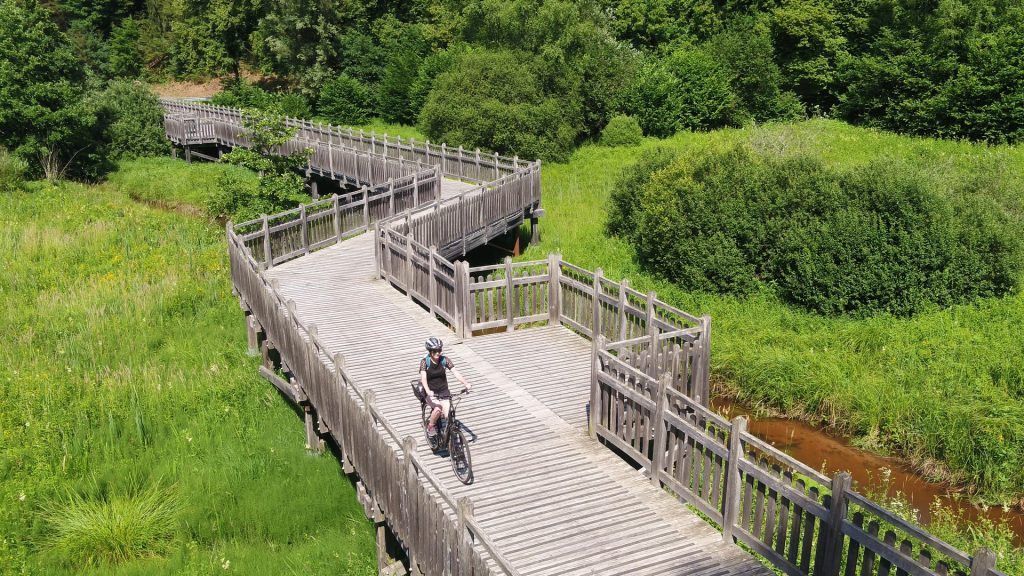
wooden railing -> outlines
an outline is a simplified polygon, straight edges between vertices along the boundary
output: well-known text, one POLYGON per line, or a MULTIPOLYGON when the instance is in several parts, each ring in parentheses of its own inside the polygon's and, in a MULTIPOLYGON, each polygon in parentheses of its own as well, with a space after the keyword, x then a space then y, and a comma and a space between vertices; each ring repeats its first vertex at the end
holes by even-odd
POLYGON ((263 276, 260 265, 229 224, 227 231, 232 282, 244 305, 256 319, 269 341, 280 355, 283 370, 293 375, 316 410, 321 433, 329 434, 340 448, 346 469, 354 471, 373 498, 375 510, 388 520, 395 534, 422 572, 429 575, 484 575, 492 573, 489 561, 505 574, 516 575, 516 571, 502 555, 474 518, 471 503, 466 497, 456 501, 416 455, 414 437, 401 437, 377 409, 373 392, 363 390, 346 374, 344 356, 333 355, 318 337, 316 327, 304 325, 296 316, 294 303, 285 300, 275 286, 263 276))
POLYGON ((725 539, 742 542, 769 560, 777 568, 792 576, 885 576, 892 573, 918 576, 958 574, 977 576, 1002 575, 994 567, 994 555, 985 549, 970 557, 913 524, 898 517, 851 489, 849 475, 843 472, 830 479, 748 433, 743 418, 727 421, 672 385, 671 373, 665 372, 658 378, 622 359, 602 336, 597 345, 591 425, 596 435, 642 465, 654 484, 668 489, 721 526, 725 539))
POLYGON ((365 187, 355 192, 330 197, 277 214, 236 224, 234 228, 244 246, 253 254, 257 261, 269 268, 371 229, 374 223, 405 211, 417 205, 439 198, 441 193, 441 178, 436 168, 424 172, 389 181, 382 185, 372 188, 365 187))
MULTIPOLYGON (((426 165, 439 165, 444 176, 472 182, 492 182, 510 174, 516 173, 529 163, 520 160, 516 157, 507 157, 494 153, 482 152, 479 148, 471 151, 465 150, 461 147, 451 148, 444 144, 437 145, 427 141, 417 141, 413 138, 404 139, 399 136, 380 135, 350 128, 322 124, 294 118, 286 118, 286 125, 299 129, 296 138, 333 147, 344 148, 380 157, 426 165)), ((181 139, 175 141, 184 145, 187 135, 204 135, 208 138, 214 137, 210 122, 219 122, 231 126, 242 127, 245 113, 237 109, 172 99, 160 99, 168 117, 174 117, 175 130, 168 129, 168 134, 181 139), (190 133, 178 122, 192 120, 197 127, 190 133)))
MULTIPOLYGON (((309 149, 310 154, 305 167, 307 174, 316 174, 357 186, 377 186, 394 179, 407 177, 433 169, 435 165, 398 157, 390 157, 369 153, 360 149, 318 138, 316 134, 305 132, 298 133, 285 143, 272 151, 277 154, 287 155, 309 149)), ((207 117, 193 116, 184 116, 180 113, 169 112, 164 116, 165 130, 169 138, 178 145, 207 144, 247 148, 253 146, 244 124, 246 118, 242 115, 225 114, 207 117)))
POLYGON ((450 258, 461 255, 518 226, 523 220, 524 212, 536 207, 540 201, 540 163, 521 166, 519 171, 462 193, 457 196, 422 206, 401 216, 381 223, 381 227, 391 227, 403 235, 411 236, 424 245, 436 247, 439 252, 450 258))

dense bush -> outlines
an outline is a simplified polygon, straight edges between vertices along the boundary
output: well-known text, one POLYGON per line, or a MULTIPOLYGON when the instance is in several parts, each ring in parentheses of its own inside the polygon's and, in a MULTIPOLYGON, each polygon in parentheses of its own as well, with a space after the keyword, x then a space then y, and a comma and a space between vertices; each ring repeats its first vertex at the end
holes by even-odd
POLYGON ((341 74, 336 77, 325 82, 320 92, 317 107, 319 114, 338 124, 362 124, 368 120, 371 110, 371 98, 369 89, 362 82, 345 74, 341 74))
POLYGON ((757 155, 741 146, 727 152, 708 152, 694 162, 677 162, 665 168, 664 156, 649 156, 624 176, 623 191, 612 197, 610 231, 620 233, 625 229, 643 266, 689 289, 743 295, 764 284, 774 287, 783 300, 826 315, 885 313, 907 316, 932 306, 943 306, 1004 294, 1014 288, 1019 267, 1019 243, 997 209, 973 190, 960 190, 951 197, 933 191, 907 166, 893 160, 879 161, 843 174, 826 168, 818 160, 805 156, 777 157, 757 155))
POLYGON ((111 81, 106 89, 91 96, 90 100, 96 111, 98 123, 102 130, 102 139, 106 147, 104 155, 114 161, 123 159, 166 154, 169 150, 169 142, 166 137, 163 124, 163 111, 156 96, 143 84, 129 81, 111 81))
POLYGON ((643 137, 643 132, 637 120, 631 116, 619 115, 612 118, 607 125, 602 131, 600 139, 601 144, 607 146, 634 146, 640 143, 643 137))
POLYGON ((582 130, 581 110, 578 101, 549 93, 531 65, 536 63, 530 54, 511 51, 476 51, 461 55, 453 68, 438 76, 420 115, 420 126, 424 133, 433 140, 474 147, 490 148, 505 154, 515 154, 525 158, 540 158, 557 161, 566 159, 572 146, 582 130))
POLYGON ((243 80, 228 83, 223 91, 215 95, 210 101, 214 104, 232 107, 256 109, 271 113, 290 117, 307 118, 311 115, 311 109, 307 100, 301 94, 292 92, 284 92, 280 93, 272 92, 243 80))
POLYGON ((736 124, 742 115, 738 99, 732 88, 729 72, 712 56, 699 48, 682 47, 663 59, 649 61, 641 67, 633 82, 625 91, 620 107, 623 112, 637 118, 646 135, 661 137, 668 136, 680 130, 705 130, 736 124))
POLYGON ((640 204, 640 197, 645 187, 659 171, 673 164, 678 159, 678 152, 672 148, 658 147, 645 152, 634 164, 626 167, 618 177, 609 198, 610 205, 606 225, 606 232, 611 235, 633 240, 639 228, 636 219, 636 209, 640 204))

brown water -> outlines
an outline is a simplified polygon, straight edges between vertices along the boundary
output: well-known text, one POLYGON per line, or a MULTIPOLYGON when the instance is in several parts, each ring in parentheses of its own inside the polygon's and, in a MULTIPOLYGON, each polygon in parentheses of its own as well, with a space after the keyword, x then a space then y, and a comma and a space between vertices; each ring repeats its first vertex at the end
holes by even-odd
POLYGON ((1004 510, 1000 507, 979 508, 959 496, 947 485, 928 481, 897 459, 883 457, 852 447, 847 441, 833 437, 800 421, 776 418, 756 419, 744 407, 724 401, 714 401, 713 406, 716 411, 731 418, 740 415, 747 416, 749 432, 809 466, 830 476, 839 471, 848 471, 852 475, 855 488, 860 493, 876 493, 887 483, 887 494, 891 497, 900 492, 918 512, 918 521, 925 526, 930 521, 930 504, 937 499, 947 508, 954 510, 959 516, 972 521, 982 517, 1007 524, 1014 532, 1016 546, 1024 546, 1024 512, 1019 509, 1004 510))

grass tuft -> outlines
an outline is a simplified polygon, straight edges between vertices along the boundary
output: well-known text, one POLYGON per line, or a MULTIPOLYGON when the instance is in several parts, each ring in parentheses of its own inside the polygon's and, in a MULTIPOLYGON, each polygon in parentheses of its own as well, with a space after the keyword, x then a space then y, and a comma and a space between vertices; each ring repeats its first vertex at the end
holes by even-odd
POLYGON ((161 555, 166 552, 176 530, 182 504, 173 488, 164 488, 155 485, 134 492, 101 499, 93 499, 71 494, 44 507, 43 517, 53 532, 45 542, 47 548, 58 555, 63 562, 78 566, 95 566, 103 564, 119 564, 138 558, 161 555))

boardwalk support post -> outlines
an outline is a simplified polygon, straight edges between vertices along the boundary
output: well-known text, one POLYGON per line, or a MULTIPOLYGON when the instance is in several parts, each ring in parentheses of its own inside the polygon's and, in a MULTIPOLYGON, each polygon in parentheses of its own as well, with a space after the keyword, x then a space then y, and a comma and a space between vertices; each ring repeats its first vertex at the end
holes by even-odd
POLYGON ((656 316, 655 311, 655 306, 656 294, 653 290, 647 293, 646 320, 646 324, 649 340, 647 374, 653 378, 657 378, 658 335, 658 329, 655 323, 656 316))
MULTIPOLYGON (((418 534, 420 519, 417 504, 419 500, 418 496, 420 489, 418 475, 413 458, 416 451, 416 440, 411 436, 404 436, 402 444, 402 469, 404 476, 404 481, 408 515, 405 521, 406 532, 410 534, 418 534)), ((418 574, 419 570, 415 554, 411 547, 407 547, 410 574, 418 574)))
POLYGON ((259 335, 260 331, 259 326, 255 318, 250 311, 245 313, 248 341, 247 352, 249 356, 255 356, 259 354, 259 335))
POLYGON ((407 234, 406 243, 406 271, 405 284, 407 295, 410 300, 414 300, 414 277, 415 267, 413 262, 414 252, 414 236, 411 231, 407 234))
POLYGON ((842 523, 845 519, 847 514, 847 499, 846 494, 851 488, 851 475, 846 472, 841 472, 833 477, 832 481, 830 502, 827 523, 827 539, 825 543, 826 547, 821 570, 816 571, 817 575, 824 576, 838 573, 843 551, 843 544, 842 523))
POLYGON ((429 311, 432 318, 435 313, 436 298, 437 300, 435 285, 435 260, 437 256, 437 252, 435 244, 429 247, 428 262, 428 303, 429 311))
POLYGON ((733 419, 729 436, 729 448, 726 474, 725 479, 725 492, 722 504, 723 523, 722 528, 723 539, 730 544, 733 540, 735 527, 739 509, 741 486, 739 468, 739 461, 742 457, 742 447, 741 438, 746 429, 747 422, 745 417, 739 416, 733 419))

